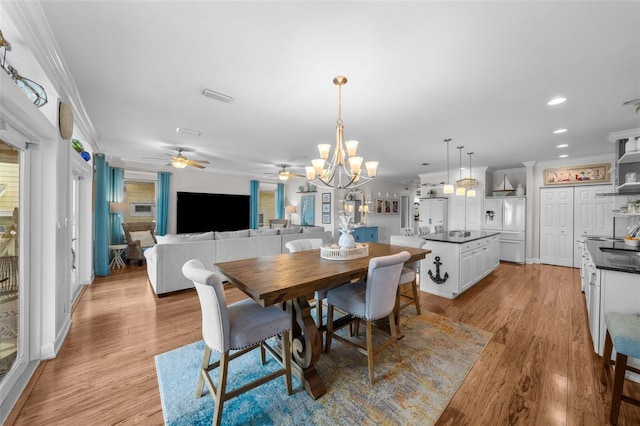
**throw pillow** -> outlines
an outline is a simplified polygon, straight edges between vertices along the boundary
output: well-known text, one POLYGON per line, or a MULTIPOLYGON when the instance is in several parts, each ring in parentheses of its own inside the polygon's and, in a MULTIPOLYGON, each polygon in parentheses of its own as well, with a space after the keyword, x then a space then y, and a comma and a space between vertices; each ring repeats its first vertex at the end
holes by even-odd
POLYGON ((301 227, 291 227, 289 228, 277 228, 277 232, 278 231, 280 235, 292 234, 296 234, 301 233, 301 227))
POLYGON ((214 240, 214 234, 213 230, 208 232, 200 233, 172 234, 168 234, 164 236, 156 236, 157 244, 165 244, 186 242, 195 241, 199 241, 214 240))
POLYGON ((325 230, 326 229, 322 226, 307 226, 302 228, 302 232, 305 233, 313 233, 324 232, 325 230))
POLYGON ((273 236, 278 235, 278 229, 253 229, 249 230, 249 235, 250 237, 263 236, 273 236))
POLYGON ((216 231, 215 234, 215 239, 225 239, 240 238, 249 237, 249 230, 247 229, 248 230, 230 231, 216 231))
POLYGON ((130 232, 130 236, 133 241, 139 240, 141 244, 141 247, 150 247, 155 245, 155 241, 151 233, 148 229, 144 231, 136 231, 130 232))

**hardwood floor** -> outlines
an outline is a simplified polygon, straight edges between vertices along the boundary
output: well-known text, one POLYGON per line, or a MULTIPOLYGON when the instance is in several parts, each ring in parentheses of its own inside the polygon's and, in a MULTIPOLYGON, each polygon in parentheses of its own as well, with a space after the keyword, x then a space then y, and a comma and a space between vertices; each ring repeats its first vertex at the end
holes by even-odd
MULTIPOLYGON (((601 359, 592 352, 583 295, 579 288, 578 270, 544 265, 516 265, 505 263, 481 282, 453 301, 421 292, 422 308, 494 333, 493 338, 437 423, 443 425, 607 425, 611 384, 606 387, 599 383, 601 359)), ((25 394, 10 416, 7 425, 163 424, 163 419, 153 356, 200 339, 201 318, 197 295, 193 289, 156 299, 147 281, 145 267, 128 266, 124 271, 99 279, 87 288, 72 315, 73 325, 57 358, 42 363, 32 381, 30 394, 25 394)), ((623 402, 619 425, 640 424, 640 408, 623 402)), ((229 288, 227 294, 229 304, 245 297, 237 289, 229 288)), ((639 398, 640 385, 626 381, 625 391, 639 398)))

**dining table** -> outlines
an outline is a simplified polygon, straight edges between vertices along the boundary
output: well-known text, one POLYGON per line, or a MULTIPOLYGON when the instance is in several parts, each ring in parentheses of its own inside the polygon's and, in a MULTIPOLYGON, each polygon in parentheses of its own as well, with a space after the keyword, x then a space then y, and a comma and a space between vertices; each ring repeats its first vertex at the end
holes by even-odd
POLYGON ((216 263, 215 267, 235 286, 262 306, 280 305, 291 315, 291 328, 292 371, 301 382, 305 390, 314 400, 326 393, 326 387, 315 366, 322 352, 322 334, 311 315, 311 309, 309 302, 315 291, 338 286, 367 276, 370 259, 376 257, 392 255, 404 251, 409 252, 410 257, 406 264, 424 259, 431 250, 379 243, 368 243, 368 256, 344 260, 324 259, 318 249, 216 263))

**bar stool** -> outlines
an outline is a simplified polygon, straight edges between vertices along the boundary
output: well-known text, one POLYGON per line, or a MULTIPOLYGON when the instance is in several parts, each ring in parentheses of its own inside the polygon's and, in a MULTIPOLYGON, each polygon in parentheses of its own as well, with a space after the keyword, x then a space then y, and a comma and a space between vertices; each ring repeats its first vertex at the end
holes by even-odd
POLYGON ((609 367, 612 363, 616 366, 615 371, 611 402, 610 421, 611 425, 617 425, 621 402, 624 401, 640 407, 640 400, 635 399, 622 394, 626 369, 640 375, 640 369, 627 365, 627 361, 628 357, 640 358, 640 317, 633 314, 610 312, 605 314, 605 322, 607 330, 603 355, 603 370, 601 376, 602 383, 606 384, 606 378, 609 367), (617 352, 615 362, 611 361, 612 350, 615 346, 617 352))

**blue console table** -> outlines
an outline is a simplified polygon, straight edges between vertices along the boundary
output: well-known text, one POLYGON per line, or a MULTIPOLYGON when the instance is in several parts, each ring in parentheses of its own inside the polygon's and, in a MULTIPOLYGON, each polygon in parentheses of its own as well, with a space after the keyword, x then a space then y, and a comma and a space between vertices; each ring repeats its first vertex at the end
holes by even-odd
POLYGON ((356 242, 373 242, 378 243, 378 226, 372 227, 358 227, 354 228, 352 235, 353 235, 356 242))

